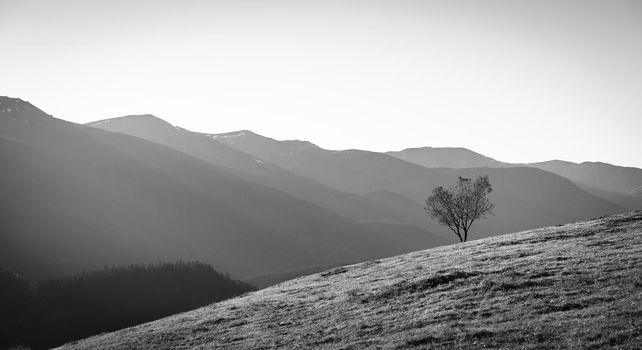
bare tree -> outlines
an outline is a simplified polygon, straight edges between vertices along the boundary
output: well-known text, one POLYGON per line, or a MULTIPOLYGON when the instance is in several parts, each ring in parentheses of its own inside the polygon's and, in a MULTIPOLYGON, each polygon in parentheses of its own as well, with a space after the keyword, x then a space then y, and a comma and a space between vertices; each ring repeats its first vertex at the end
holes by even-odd
POLYGON ((447 189, 441 186, 434 188, 431 196, 426 201, 426 205, 425 210, 440 223, 449 227, 459 238, 461 243, 467 241, 469 231, 474 221, 479 219, 483 219, 492 213, 494 206, 488 198, 488 194, 493 190, 487 175, 481 176, 480 174, 475 181, 459 176, 457 183, 453 186, 447 189))

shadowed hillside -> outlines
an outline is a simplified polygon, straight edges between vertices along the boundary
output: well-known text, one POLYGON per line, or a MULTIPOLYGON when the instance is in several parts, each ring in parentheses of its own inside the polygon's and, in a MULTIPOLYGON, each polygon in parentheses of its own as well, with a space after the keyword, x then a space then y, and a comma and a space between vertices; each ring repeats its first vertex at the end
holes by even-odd
POLYGON ((634 349, 642 342, 642 212, 631 212, 589 221, 510 234, 338 268, 290 281, 241 297, 149 323, 69 344, 63 349, 107 349, 210 348, 227 347, 247 349, 256 348, 303 348, 320 347, 329 349, 368 348, 470 348, 535 349, 554 348, 593 349, 604 348, 634 349))
POLYGON ((396 152, 387 152, 387 154, 406 161, 430 168, 448 167, 453 168, 479 167, 502 168, 519 166, 520 167, 531 167, 541 169, 569 179, 585 191, 595 196, 600 197, 629 209, 634 210, 642 209, 642 199, 639 195, 642 190, 642 169, 631 167, 622 167, 600 162, 584 162, 579 164, 567 161, 555 160, 535 163, 515 164, 501 162, 464 148, 441 148, 424 147, 420 148, 410 148, 396 152))
POLYGON ((0 268, 0 350, 23 344, 33 349, 47 349, 76 339, 115 330, 190 310, 254 290, 253 286, 232 279, 208 265, 196 262, 179 262, 106 268, 62 278, 52 278, 40 281, 30 286, 28 282, 0 268))
POLYGON ((360 261, 412 251, 417 247, 281 191, 247 181, 232 169, 214 165, 168 147, 127 135, 110 132, 53 118, 23 100, 1 97, 0 126, 0 197, 6 205, 0 213, 0 266, 31 279, 114 265, 174 260, 200 260, 240 278, 261 274, 360 261))
POLYGON ((584 162, 579 164, 557 160, 527 164, 528 166, 535 167, 555 173, 570 179, 576 183, 614 193, 634 195, 636 190, 642 185, 642 169, 631 167, 622 167, 600 162, 584 162))
MULTIPOLYGON (((135 115, 103 120, 86 124, 95 128, 131 135, 167 146, 212 164, 239 171, 235 175, 245 180, 277 189, 350 219, 361 222, 408 223, 424 228, 430 227, 420 204, 412 203, 421 212, 418 216, 411 210, 395 210, 390 208, 386 200, 339 191, 325 186, 311 179, 294 173, 258 157, 250 155, 217 141, 205 134, 189 131, 170 124, 152 115, 135 115)), ((445 239, 425 230, 420 240, 415 240, 414 244, 426 248, 442 245, 445 239)))
MULTIPOLYGON (((333 151, 321 148, 309 142, 296 140, 279 141, 244 130, 225 134, 209 135, 214 139, 232 147, 282 167, 299 175, 311 178, 329 187, 342 191, 361 194, 383 191, 403 196, 420 207, 435 186, 447 186, 453 183, 458 176, 475 177, 479 175, 488 175, 494 189, 490 199, 496 203, 496 215, 475 228, 475 238, 586 219, 592 217, 623 212, 625 208, 585 192, 566 178, 538 169, 526 167, 453 169, 447 168, 429 168, 381 153, 358 150, 333 151)), ((410 213, 414 212, 412 205, 404 205, 404 211, 410 213)), ((432 232, 448 231, 442 228, 429 227, 432 232)), ((392 199, 396 203, 401 203, 396 199, 392 199)))
POLYGON ((565 177, 571 180, 577 184, 587 192, 606 199, 629 209, 642 209, 642 198, 639 194, 642 187, 642 169, 631 167, 622 167, 600 162, 584 162, 579 164, 563 161, 555 160, 545 162, 526 164, 527 166, 539 168, 565 177))

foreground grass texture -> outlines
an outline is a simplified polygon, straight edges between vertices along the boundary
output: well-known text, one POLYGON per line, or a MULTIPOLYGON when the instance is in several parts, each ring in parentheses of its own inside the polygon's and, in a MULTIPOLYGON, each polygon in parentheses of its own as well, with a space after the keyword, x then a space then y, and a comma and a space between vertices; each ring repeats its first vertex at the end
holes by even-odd
POLYGON ((373 261, 339 268, 293 280, 234 299, 156 321, 66 345, 66 349, 183 349, 240 348, 244 349, 287 348, 357 349, 364 348, 481 348, 528 349, 559 348, 594 349, 610 348, 633 349, 642 345, 642 212, 632 212, 590 221, 533 230, 417 252, 378 261, 373 261))

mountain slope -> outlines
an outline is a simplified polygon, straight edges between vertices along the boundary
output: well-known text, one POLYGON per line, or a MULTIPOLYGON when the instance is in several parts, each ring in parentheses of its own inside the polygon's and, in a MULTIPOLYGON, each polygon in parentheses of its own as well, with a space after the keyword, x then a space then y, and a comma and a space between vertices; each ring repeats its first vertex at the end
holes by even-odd
POLYGON ((217 165, 244 171, 251 174, 264 174, 279 171, 276 167, 220 143, 214 142, 208 138, 178 127, 174 126, 159 118, 149 114, 143 115, 133 115, 108 119, 87 123, 86 125, 104 130, 116 132, 138 137, 147 140, 164 145, 217 165))
POLYGON ((389 155, 416 164, 431 168, 445 167, 450 168, 463 168, 486 167, 503 167, 509 165, 465 148, 453 148, 445 147, 441 148, 425 147, 420 148, 410 148, 399 151, 385 152, 389 155))
POLYGON ((599 188, 603 190, 621 194, 633 194, 636 189, 642 186, 642 169, 630 167, 622 167, 600 162, 585 162, 578 164, 564 161, 554 160, 552 161, 526 164, 529 166, 535 167, 552 172, 570 179, 577 183, 591 187, 599 188))
POLYGON ((601 188, 592 187, 585 185, 578 184, 578 187, 591 194, 598 197, 603 198, 609 201, 617 204, 625 208, 632 210, 642 210, 642 196, 635 194, 635 191, 629 194, 624 194, 608 191, 601 188))
POLYGON ((387 256, 403 251, 404 246, 372 229, 282 192, 238 179, 237 172, 208 163, 161 145, 133 137, 66 122, 47 115, 29 103, 16 99, 0 98, 0 161, 3 165, 0 177, 0 197, 5 204, 0 212, 0 265, 29 279, 127 263, 183 260, 200 260, 238 277, 317 266, 360 261, 375 256, 387 256))
MULTIPOLYGON (((360 194, 366 194, 383 190, 401 195, 421 205, 434 187, 450 185, 456 181, 457 176, 475 177, 479 174, 487 174, 495 189, 490 198, 496 203, 496 215, 479 226, 473 226, 476 238, 489 235, 563 223, 623 211, 622 207, 601 198, 588 194, 563 177, 544 171, 528 167, 453 169, 444 168, 434 169, 407 162, 385 154, 358 150, 330 151, 304 141, 278 141, 245 130, 237 132, 215 135, 211 137, 246 153, 260 158, 303 176, 311 178, 325 185, 342 191, 360 194)), ((447 233, 446 229, 434 226, 430 231, 447 233)))
POLYGON ((559 175, 567 178, 577 184, 588 192, 616 203, 630 209, 642 209, 642 197, 639 196, 639 192, 642 187, 642 169, 630 167, 622 167, 600 162, 584 162, 579 164, 565 161, 555 160, 551 161, 526 164, 526 166, 539 168, 559 175))
POLYGON ((569 348, 573 349, 604 348, 632 349, 638 347, 642 338, 642 211, 624 214, 561 226, 544 228, 407 254, 401 256, 342 267, 290 281, 234 299, 138 326, 68 344, 61 349, 100 349, 211 348, 228 347, 240 349, 261 348, 320 348, 334 349, 357 348, 479 348, 524 349, 569 348))
MULTIPOLYGON (((329 188, 311 179, 294 173, 258 157, 249 155, 215 140, 204 134, 193 132, 174 126, 152 115, 118 117, 87 124, 93 127, 134 136, 167 146, 213 164, 241 171, 237 176, 259 184, 275 188, 358 222, 379 222, 409 224, 425 228, 427 221, 425 215, 418 217, 404 211, 390 210, 384 200, 370 198, 329 188)), ((415 243, 424 248, 437 246, 441 240, 437 236, 432 243, 423 239, 415 243)), ((425 237, 431 237, 435 234, 424 231, 425 237)))
POLYGON ((610 164, 598 162, 584 162, 579 164, 570 162, 557 160, 535 163, 515 164, 500 162, 464 148, 438 148, 424 147, 422 148, 411 148, 396 152, 386 152, 391 156, 430 168, 445 167, 455 168, 480 167, 502 168, 507 167, 532 167, 548 171, 571 180, 582 189, 589 193, 617 204, 629 209, 642 209, 642 199, 637 194, 642 186, 642 169, 616 166, 610 164))

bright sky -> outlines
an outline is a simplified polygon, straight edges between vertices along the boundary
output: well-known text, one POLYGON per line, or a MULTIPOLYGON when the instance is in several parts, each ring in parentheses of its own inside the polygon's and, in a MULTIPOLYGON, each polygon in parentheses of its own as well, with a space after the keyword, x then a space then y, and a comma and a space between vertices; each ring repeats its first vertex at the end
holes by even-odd
POLYGON ((152 113, 172 123, 195 131, 220 132, 247 129, 278 139, 305 139, 329 149, 355 148, 382 151, 422 146, 462 146, 506 162, 528 162, 552 159, 603 161, 620 165, 642 167, 642 1, 539 0, 471 1, 358 1, 342 0, 242 1, 135 1, 104 0, 54 1, 0 0, 0 95, 23 98, 57 117, 78 123, 130 114, 152 113))

